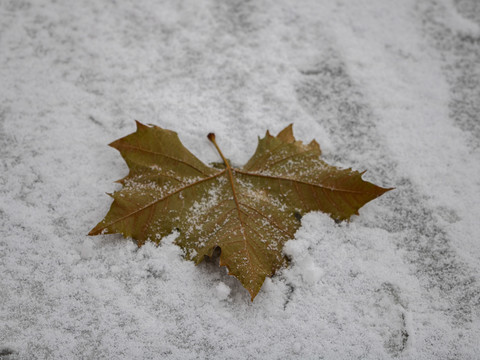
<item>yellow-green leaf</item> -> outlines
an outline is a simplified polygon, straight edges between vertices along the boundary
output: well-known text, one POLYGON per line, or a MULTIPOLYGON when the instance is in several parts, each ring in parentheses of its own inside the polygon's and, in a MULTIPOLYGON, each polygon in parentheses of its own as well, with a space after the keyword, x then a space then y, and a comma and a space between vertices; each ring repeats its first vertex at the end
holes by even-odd
POLYGON ((227 267, 231 275, 235 276, 250 293, 252 300, 258 293, 266 277, 271 276, 287 262, 282 252, 284 243, 294 237, 294 233, 300 226, 301 216, 310 211, 324 211, 337 220, 345 220, 356 214, 364 204, 390 190, 362 180, 362 173, 349 169, 343 170, 329 165, 320 159, 321 152, 318 144, 314 141, 306 145, 294 138, 291 125, 274 137, 267 132, 265 137, 259 140, 257 150, 250 160, 242 168, 235 168, 227 161, 216 143, 214 133, 207 136, 214 143, 223 161, 211 167, 204 164, 184 147, 175 132, 155 126, 147 126, 137 122, 137 132, 109 144, 120 151, 130 170, 129 174, 119 181, 124 187, 112 195, 114 201, 104 219, 88 235, 120 233, 136 240, 140 247, 147 241, 160 242, 162 238, 176 230, 180 233, 175 242, 185 251, 186 257, 198 264, 207 256, 211 256, 216 247, 221 248, 220 265, 227 267))

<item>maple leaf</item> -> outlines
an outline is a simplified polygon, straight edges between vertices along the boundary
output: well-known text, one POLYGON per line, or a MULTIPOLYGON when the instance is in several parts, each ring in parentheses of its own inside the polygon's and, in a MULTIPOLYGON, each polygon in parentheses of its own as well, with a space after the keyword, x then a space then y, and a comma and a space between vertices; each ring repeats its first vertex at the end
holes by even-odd
POLYGON ((266 136, 259 141, 256 151, 247 164, 240 168, 233 168, 220 150, 212 133, 208 136, 224 162, 213 167, 205 165, 183 146, 175 132, 152 125, 147 126, 138 122, 136 132, 109 144, 120 151, 130 170, 126 177, 118 181, 124 187, 112 195, 114 202, 104 219, 88 235, 120 233, 127 237, 135 238, 140 247, 148 240, 159 243, 162 238, 177 230, 179 234, 175 242, 184 250, 186 258, 198 264, 207 256, 211 257, 216 248, 221 248, 220 265, 228 268, 229 274, 234 275, 250 293, 252 300, 258 293, 266 277, 271 276, 287 262, 282 250, 284 243, 294 237, 294 233, 301 225, 300 219, 305 213, 318 210, 327 213, 336 220, 345 220, 356 214, 364 204, 390 190, 362 180, 362 173, 348 169, 339 169, 329 165, 320 159, 321 149, 315 140, 306 145, 294 138, 291 124, 274 137, 267 131, 266 136))

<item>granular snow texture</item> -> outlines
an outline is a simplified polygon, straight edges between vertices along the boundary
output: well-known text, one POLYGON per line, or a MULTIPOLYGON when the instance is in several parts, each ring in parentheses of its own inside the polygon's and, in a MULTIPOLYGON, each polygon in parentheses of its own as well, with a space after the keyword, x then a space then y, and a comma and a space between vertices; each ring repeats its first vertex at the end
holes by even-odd
POLYGON ((480 328, 480 2, 476 0, 361 0, 258 0, 162 0, 94 1, 0 0, 0 359, 478 359, 480 328), (292 122, 297 139, 319 141, 325 160, 333 165, 368 171, 363 178, 383 186, 397 188, 365 206, 349 223, 337 224, 326 215, 314 212, 302 218, 302 226, 285 248, 292 264, 267 281, 254 301, 236 279, 210 261, 197 266, 184 259, 171 234, 157 247, 149 243, 139 250, 132 240, 116 236, 85 236, 106 213, 112 200, 104 194, 119 188, 112 182, 127 175, 127 168, 119 153, 105 145, 136 130, 134 119, 174 130, 189 149, 206 163, 220 160, 205 135, 215 131, 218 143, 234 164, 244 164, 267 129, 275 134, 292 122))

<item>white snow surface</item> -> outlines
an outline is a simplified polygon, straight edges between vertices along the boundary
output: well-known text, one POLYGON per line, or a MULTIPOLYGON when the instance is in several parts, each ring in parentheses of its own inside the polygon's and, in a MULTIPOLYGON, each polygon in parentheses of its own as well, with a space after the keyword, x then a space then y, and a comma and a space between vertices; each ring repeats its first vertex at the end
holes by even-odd
POLYGON ((368 0, 356 1, 334 0, 165 0, 85 1, 0 0, 0 359, 479 359, 480 309, 480 6, 479 0, 368 0), (176 131, 185 145, 205 163, 221 160, 205 135, 215 131, 219 145, 235 165, 246 162, 267 129, 275 134, 292 122, 297 139, 319 141, 325 160, 333 165, 368 171, 363 178, 383 186, 397 188, 365 206, 349 223, 337 224, 325 214, 311 213, 302 218, 302 226, 284 248, 292 263, 266 282, 254 302, 237 280, 210 261, 197 266, 184 259, 171 234, 157 247, 150 243, 139 249, 132 240, 116 236, 85 236, 107 213, 112 200, 104 194, 120 187, 112 182, 127 175, 128 169, 117 151, 105 145, 136 130, 134 119, 176 131))

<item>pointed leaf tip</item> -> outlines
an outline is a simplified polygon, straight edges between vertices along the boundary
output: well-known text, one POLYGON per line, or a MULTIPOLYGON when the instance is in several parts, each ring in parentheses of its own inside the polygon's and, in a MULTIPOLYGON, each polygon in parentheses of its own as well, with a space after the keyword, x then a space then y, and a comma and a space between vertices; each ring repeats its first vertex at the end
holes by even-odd
POLYGON ((321 155, 321 150, 320 146, 316 140, 314 138, 308 145, 309 147, 314 149, 318 151, 321 155))
POLYGON ((288 143, 291 143, 295 141, 295 139, 293 133, 293 124, 289 124, 288 126, 278 133, 277 138, 278 138, 288 143))
POLYGON ((144 124, 137 120, 135 120, 136 125, 137 129, 137 131, 140 129, 148 128, 148 126, 144 124))

